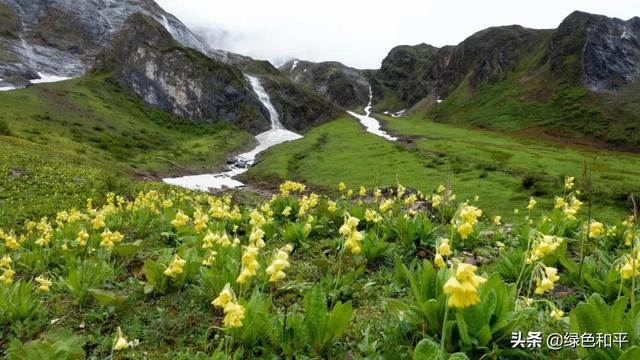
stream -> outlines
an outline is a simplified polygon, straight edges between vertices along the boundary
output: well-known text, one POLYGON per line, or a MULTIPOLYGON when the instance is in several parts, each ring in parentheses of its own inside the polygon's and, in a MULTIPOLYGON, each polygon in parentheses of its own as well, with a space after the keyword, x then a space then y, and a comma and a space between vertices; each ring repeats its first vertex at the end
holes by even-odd
POLYGON ((233 178, 247 171, 254 163, 257 155, 262 152, 271 147, 285 142, 302 138, 302 136, 284 128, 280 121, 279 116, 272 103, 269 96, 261 84, 258 78, 251 76, 245 75, 249 82, 254 92, 260 101, 269 112, 271 125, 271 129, 255 136, 258 145, 250 151, 236 156, 232 161, 227 170, 223 172, 211 174, 205 174, 172 178, 163 178, 164 182, 194 190, 206 191, 210 189, 235 188, 244 186, 245 185, 241 182, 233 178))
POLYGON ((380 122, 371 116, 372 103, 373 97, 373 93, 371 87, 369 89, 369 100, 368 104, 364 109, 365 114, 363 115, 351 111, 347 111, 347 113, 354 117, 358 119, 361 124, 365 126, 366 130, 371 133, 384 138, 390 141, 397 141, 397 138, 390 135, 386 132, 380 129, 380 122))

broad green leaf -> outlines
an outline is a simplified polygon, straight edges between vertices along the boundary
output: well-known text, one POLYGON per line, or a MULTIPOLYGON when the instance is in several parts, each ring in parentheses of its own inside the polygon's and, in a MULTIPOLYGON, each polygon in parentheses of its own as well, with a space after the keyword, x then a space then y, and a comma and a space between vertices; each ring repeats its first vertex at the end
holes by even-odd
POLYGON ((441 351, 440 349, 440 345, 435 342, 431 339, 425 338, 418 343, 414 351, 413 360, 438 360, 440 356, 441 351))

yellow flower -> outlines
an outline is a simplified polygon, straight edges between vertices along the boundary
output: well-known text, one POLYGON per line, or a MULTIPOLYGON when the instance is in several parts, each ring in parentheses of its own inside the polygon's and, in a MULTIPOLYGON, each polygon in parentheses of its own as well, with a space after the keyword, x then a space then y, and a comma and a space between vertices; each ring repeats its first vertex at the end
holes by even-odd
POLYGON ((544 271, 538 274, 536 280, 536 286, 535 293, 542 296, 546 292, 550 292, 554 287, 554 283, 560 278, 556 275, 557 273, 557 268, 543 266, 544 271))
POLYGON ((478 222, 478 218, 482 215, 482 210, 474 206, 464 203, 461 204, 457 214, 458 222, 469 223, 470 225, 474 225, 478 222))
POLYGON ((181 211, 183 210, 179 210, 175 217, 175 219, 170 223, 172 224, 174 228, 180 228, 185 226, 190 220, 189 216, 188 216, 181 211))
POLYGON ((541 259, 550 254, 553 253, 562 242, 563 240, 555 236, 537 234, 537 237, 534 241, 532 249, 532 254, 528 260, 529 263, 541 259))
POLYGON ((564 186, 566 190, 571 190, 574 186, 574 182, 575 178, 573 177, 566 177, 564 186))
POLYGON ((626 280, 631 278, 640 274, 640 259, 636 258, 635 259, 628 255, 625 255, 622 262, 618 266, 618 270, 622 278, 622 279, 626 280), (635 263, 635 272, 634 269, 634 261, 635 263))
POLYGON ((501 218, 502 220, 501 216, 494 216, 493 219, 493 223, 498 226, 501 225, 501 218))
POLYGON ((463 240, 468 238, 470 234, 474 231, 473 227, 470 223, 466 222, 465 222, 457 228, 457 231, 463 240))
POLYGON ((498 246, 498 250, 501 252, 505 250, 505 244, 499 241, 496 241, 496 245, 498 246))
POLYGON ((481 283, 485 283, 486 279, 475 274, 477 267, 473 265, 464 263, 459 263, 455 271, 445 284, 443 289, 445 294, 448 295, 448 306, 456 308, 465 308, 481 302, 477 292, 477 289, 481 283))
POLYGON ((346 185, 342 182, 341 182, 338 184, 338 188, 341 193, 343 191, 346 190, 346 185))
POLYGON ((9 285, 13 283, 13 280, 15 273, 10 267, 9 269, 5 269, 2 275, 0 275, 0 283, 3 283, 9 285))
POLYGON ((225 328, 238 328, 243 326, 242 321, 245 317, 245 309, 242 305, 232 302, 228 302, 224 308, 224 312, 225 316, 223 321, 225 328))
POLYGON ((367 190, 364 186, 360 186, 359 191, 359 195, 360 197, 364 197, 366 195, 367 191, 367 190))
POLYGON ((382 191, 379 189, 375 189, 374 193, 374 197, 377 201, 382 195, 382 191))
POLYGON ((115 351, 126 349, 130 346, 127 340, 124 336, 120 327, 117 328, 116 340, 114 344, 113 349, 115 351))
POLYGON ((595 238, 599 236, 603 233, 604 229, 604 227, 602 223, 595 221, 590 224, 589 229, 589 238, 595 238))
POLYGON ((183 273, 183 268, 186 263, 186 260, 181 259, 178 255, 175 255, 172 261, 165 271, 163 272, 166 276, 174 278, 178 275, 183 273))
POLYGON ((394 200, 392 199, 386 199, 381 203, 379 207, 379 211, 384 214, 385 213, 391 209, 391 208, 394 204, 394 200))
POLYGON ((173 204, 172 200, 168 199, 167 199, 163 201, 161 205, 162 205, 163 208, 169 208, 173 206, 173 204))
POLYGON ((82 247, 85 246, 87 241, 89 237, 89 235, 83 228, 78 234, 76 239, 77 245, 78 246, 82 247))
POLYGON ((328 200, 327 203, 327 210, 332 213, 336 211, 337 211, 337 204, 334 202, 330 200, 328 200))
POLYGON ((247 246, 245 251, 241 258, 242 266, 241 272, 236 280, 236 282, 240 284, 244 284, 248 280, 255 276, 259 267, 259 263, 257 260, 257 256, 259 252, 258 248, 254 246, 247 246))
POLYGON ((556 196, 554 202, 554 206, 556 209, 560 209, 564 207, 565 206, 565 202, 563 198, 559 197, 556 196))
POLYGON ((123 235, 117 231, 115 232, 111 232, 110 230, 106 229, 101 235, 101 239, 100 246, 103 247, 108 250, 112 250, 113 246, 123 240, 123 235))
POLYGON ((284 270, 290 266, 288 260, 290 249, 292 249, 291 245, 282 248, 277 251, 271 264, 265 271, 270 277, 269 282, 276 282, 286 277, 286 275, 283 270, 284 270))
POLYGON ((234 301, 235 297, 235 296, 231 287, 229 283, 227 283, 222 290, 217 298, 212 301, 211 304, 216 307, 224 308, 228 303, 234 301))
POLYGON ((210 251, 207 257, 202 261, 202 265, 205 266, 209 267, 213 265, 215 261, 215 256, 216 258, 217 252, 215 251, 210 251))
POLYGON ((209 217, 204 213, 203 213, 201 209, 197 209, 194 213, 194 229, 199 232, 204 231, 208 226, 209 217))
POLYGON ((530 210, 534 209, 535 205, 536 207, 537 201, 532 197, 531 197, 527 206, 527 209, 530 210))
POLYGON ((282 211, 282 215, 285 217, 286 217, 290 216, 292 209, 290 206, 288 206, 282 211))
POLYGON ((12 264, 12 259, 8 255, 4 255, 2 259, 0 259, 0 268, 9 269, 11 268, 12 264))
POLYGON ((437 190, 438 193, 444 193, 446 189, 444 185, 439 185, 438 189, 437 190))
POLYGON ((92 221, 91 224, 93 228, 97 230, 102 228, 106 226, 105 221, 105 217, 102 213, 98 213, 92 221))
POLYGON ((564 313, 563 311, 558 309, 555 307, 553 307, 550 312, 550 317, 552 320, 559 321, 564 317, 564 313))
POLYGON ((434 265, 435 263, 436 267, 441 268, 446 266, 446 264, 444 260, 442 255, 438 253, 437 252, 434 258, 434 265))
POLYGON ((264 241, 264 234, 265 234, 263 230, 259 228, 253 228, 251 235, 250 233, 249 243, 254 245, 260 248, 264 247, 266 245, 264 241))
POLYGON ((39 284, 38 289, 39 290, 45 292, 49 292, 52 285, 52 282, 46 278, 42 276, 39 276, 34 280, 39 284))
POLYGON ((250 217, 250 224, 253 225, 258 228, 262 228, 267 222, 264 216, 258 212, 259 211, 255 209, 251 212, 250 217))
POLYGON ((449 239, 443 239, 440 243, 437 250, 437 253, 442 255, 443 256, 450 256, 452 253, 450 248, 449 239))

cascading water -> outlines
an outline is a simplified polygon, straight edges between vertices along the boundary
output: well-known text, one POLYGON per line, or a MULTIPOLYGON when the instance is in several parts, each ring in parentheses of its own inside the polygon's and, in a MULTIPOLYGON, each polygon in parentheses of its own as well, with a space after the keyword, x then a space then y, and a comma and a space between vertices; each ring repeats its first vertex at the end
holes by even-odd
POLYGON ((279 116, 272 103, 268 94, 261 84, 258 78, 251 76, 245 75, 254 92, 260 101, 267 110, 270 118, 271 129, 256 136, 258 144, 255 148, 248 152, 236 156, 227 171, 215 174, 206 174, 173 178, 166 178, 162 181, 172 184, 195 190, 205 191, 209 189, 234 188, 245 186, 244 184, 234 179, 234 177, 247 171, 254 163, 257 155, 262 152, 271 147, 284 142, 302 138, 302 136, 293 132, 286 130, 279 120, 279 116))
POLYGON ((374 118, 370 116, 371 114, 373 94, 371 86, 369 89, 369 100, 368 104, 364 109, 365 115, 358 114, 354 112, 347 111, 350 115, 358 119, 362 125, 364 125, 367 131, 371 133, 384 138, 390 141, 395 141, 398 139, 390 135, 384 131, 380 129, 380 123, 374 118))

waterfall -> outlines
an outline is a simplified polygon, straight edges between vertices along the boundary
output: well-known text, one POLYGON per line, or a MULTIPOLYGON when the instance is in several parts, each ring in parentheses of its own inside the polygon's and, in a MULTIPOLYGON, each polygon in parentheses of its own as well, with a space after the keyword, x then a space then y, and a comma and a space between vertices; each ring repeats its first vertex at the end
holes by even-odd
POLYGON ((278 129, 284 129, 284 127, 280 121, 279 116, 272 103, 269 96, 261 84, 258 78, 249 75, 245 75, 249 82, 254 92, 257 96, 260 101, 263 105, 268 111, 270 117, 271 125, 271 130, 278 129))
POLYGON ((227 170, 223 172, 214 174, 206 174, 163 179, 164 182, 195 190, 206 191, 210 189, 232 188, 236 188, 244 186, 244 184, 232 178, 245 172, 253 165, 258 154, 273 146, 289 141, 300 139, 302 136, 286 129, 280 121, 279 115, 271 101, 270 97, 262 85, 257 77, 246 75, 245 76, 257 98, 267 110, 269 114, 271 127, 269 130, 259 134, 255 137, 258 143, 256 147, 250 151, 236 156, 227 170))

